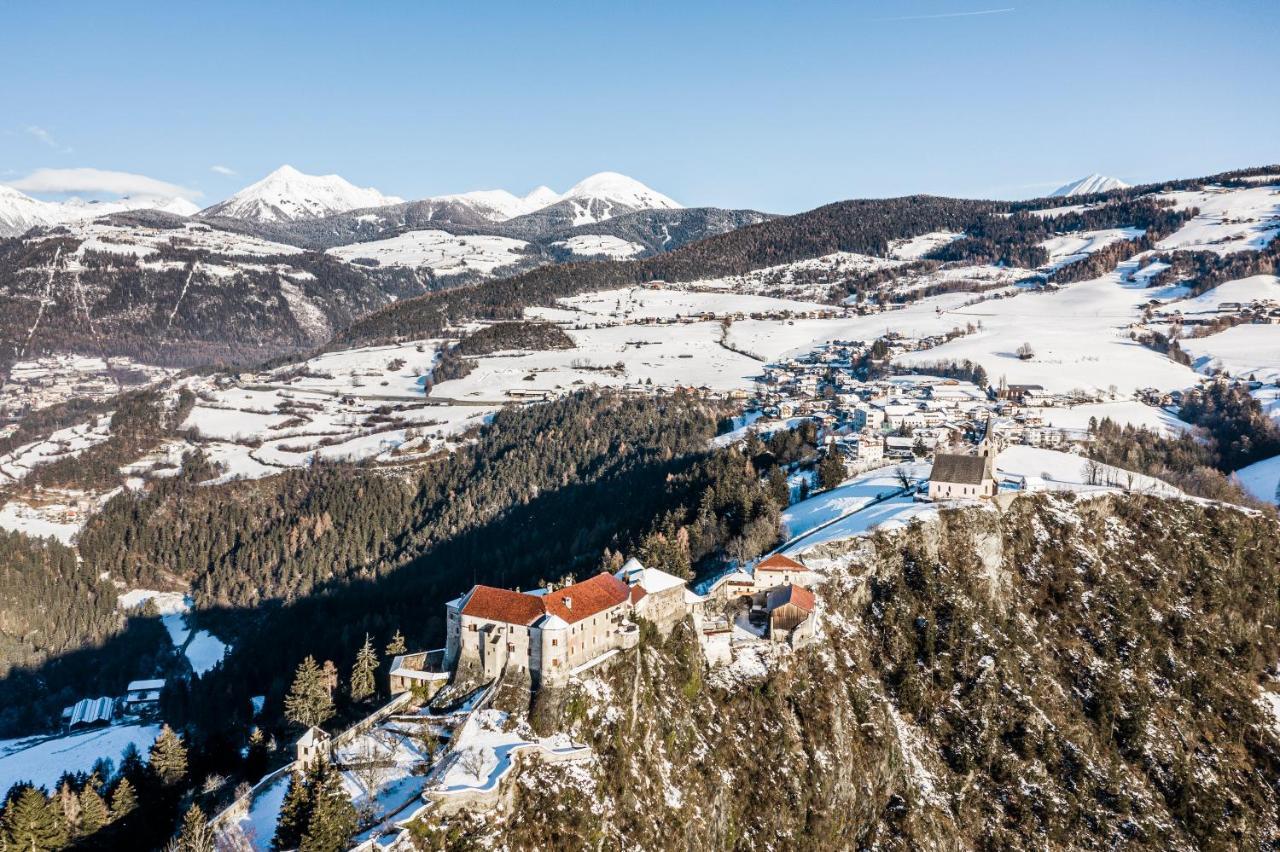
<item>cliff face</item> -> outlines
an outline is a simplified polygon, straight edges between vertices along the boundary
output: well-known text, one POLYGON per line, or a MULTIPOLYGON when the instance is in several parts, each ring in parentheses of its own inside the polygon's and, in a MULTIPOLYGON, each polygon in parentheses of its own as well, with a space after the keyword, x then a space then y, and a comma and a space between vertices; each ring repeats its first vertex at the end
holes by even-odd
POLYGON ((1018 500, 1010 508, 943 512, 941 519, 891 534, 832 543, 805 556, 829 573, 819 593, 825 613, 822 639, 804 650, 740 654, 732 667, 707 671, 690 629, 664 640, 648 632, 639 649, 589 681, 538 702, 534 724, 566 731, 595 750, 592 762, 574 767, 529 765, 515 775, 510 805, 502 812, 416 826, 418 846, 615 849, 1087 848, 1230 849, 1268 846, 1280 826, 1280 725, 1269 697, 1280 649, 1277 568, 1280 538, 1274 518, 1191 502, 1134 497, 1089 500, 1045 496, 1018 500))

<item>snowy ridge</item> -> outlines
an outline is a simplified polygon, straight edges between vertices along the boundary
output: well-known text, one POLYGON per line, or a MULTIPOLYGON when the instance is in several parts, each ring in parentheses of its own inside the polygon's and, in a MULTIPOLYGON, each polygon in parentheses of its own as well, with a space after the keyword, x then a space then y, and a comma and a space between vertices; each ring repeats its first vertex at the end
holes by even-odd
POLYGON ((463 203, 488 220, 500 222, 539 211, 569 201, 575 225, 592 224, 623 213, 646 209, 682 209, 682 205, 636 180, 616 172, 600 172, 584 179, 562 194, 542 185, 522 197, 505 190, 484 190, 432 197, 425 201, 463 203))
POLYGON ((283 165, 261 180, 239 191, 226 200, 201 211, 200 216, 224 216, 262 222, 290 221, 317 218, 354 209, 371 208, 400 203, 403 199, 384 195, 374 188, 359 188, 337 175, 314 176, 305 174, 288 165, 283 165))
POLYGON ((0 185, 0 237, 20 235, 32 228, 92 219, 116 213, 142 209, 155 209, 181 216, 191 216, 200 209, 188 200, 181 198, 128 197, 112 201, 85 201, 76 197, 63 202, 48 202, 35 199, 11 187, 0 185))
POLYGON ((1095 173, 1088 176, 1061 186, 1052 193, 1050 197, 1067 197, 1100 193, 1120 189, 1128 188, 1130 185, 1116 178, 1095 173))

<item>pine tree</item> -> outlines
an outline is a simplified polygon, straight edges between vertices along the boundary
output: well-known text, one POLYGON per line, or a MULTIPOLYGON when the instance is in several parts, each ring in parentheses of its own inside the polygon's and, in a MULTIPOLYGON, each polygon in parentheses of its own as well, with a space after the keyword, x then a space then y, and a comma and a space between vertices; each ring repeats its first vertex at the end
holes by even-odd
POLYGON ((324 675, 313 657, 309 655, 299 665, 290 691, 285 700, 286 717, 291 721, 304 727, 319 726, 333 715, 334 710, 332 700, 325 682, 324 675))
POLYGON ((829 489, 837 487, 848 476, 843 459, 838 452, 830 451, 823 458, 819 464, 818 469, 819 486, 823 489, 829 489))
POLYGON ((24 852, 50 852, 61 849, 69 843, 69 831, 58 803, 47 798, 41 790, 28 786, 12 798, 4 811, 3 825, 0 834, 0 849, 20 850, 24 852))
POLYGON ((133 786, 127 777, 120 779, 111 796, 111 821, 119 820, 133 812, 137 806, 137 796, 133 786))
POLYGON ((272 841, 273 848, 277 850, 295 849, 299 845, 311 812, 310 787, 302 772, 296 772, 291 775, 288 788, 278 814, 276 828, 272 841))
POLYGON ((152 771, 164 787, 172 786, 182 780, 187 771, 187 752, 181 738, 166 724, 149 751, 149 764, 152 771))
POLYGON ((306 830, 299 846, 299 852, 342 852, 347 849, 358 825, 357 811, 342 786, 340 774, 327 762, 321 761, 317 765, 311 784, 312 807, 306 830))
POLYGON ((350 695, 355 702, 363 701, 373 695, 375 690, 375 681, 374 677, 378 664, 378 658, 367 633, 365 641, 358 654, 353 666, 350 683, 350 695))
POLYGON ((775 465, 768 473, 767 482, 770 494, 775 503, 781 508, 788 508, 790 500, 790 487, 786 481, 786 477, 781 468, 775 465))
POLYGON ((386 656, 393 656, 402 654, 406 652, 406 646, 404 638, 399 629, 397 629, 390 643, 386 646, 385 650, 386 656))
POLYGON ((178 848, 183 852, 214 852, 214 837, 213 832, 203 811, 198 805, 193 804, 187 811, 184 817, 181 831, 178 837, 178 848))
POLYGON ((81 814, 80 831, 83 836, 91 835, 100 829, 110 821, 111 817, 106 804, 102 797, 98 792, 95 784, 91 781, 81 791, 79 795, 81 814))

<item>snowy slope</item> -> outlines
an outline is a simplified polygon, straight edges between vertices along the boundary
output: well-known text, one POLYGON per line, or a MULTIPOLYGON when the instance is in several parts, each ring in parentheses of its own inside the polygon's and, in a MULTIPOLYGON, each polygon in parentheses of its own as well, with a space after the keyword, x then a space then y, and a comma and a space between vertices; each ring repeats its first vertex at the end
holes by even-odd
POLYGON ((314 176, 305 174, 288 165, 283 165, 261 180, 239 191, 226 200, 201 211, 201 216, 225 216, 262 222, 290 221, 317 218, 354 209, 379 207, 402 202, 398 197, 385 196, 374 188, 359 188, 337 175, 314 176))
POLYGON ((1051 194, 1052 197, 1065 197, 1098 193, 1130 187, 1119 179, 1094 173, 1088 176, 1064 185, 1060 187, 1051 194))
POLYGON ((1241 484, 1249 494, 1257 499, 1273 503, 1280 503, 1280 456, 1276 456, 1245 467, 1236 472, 1241 484))

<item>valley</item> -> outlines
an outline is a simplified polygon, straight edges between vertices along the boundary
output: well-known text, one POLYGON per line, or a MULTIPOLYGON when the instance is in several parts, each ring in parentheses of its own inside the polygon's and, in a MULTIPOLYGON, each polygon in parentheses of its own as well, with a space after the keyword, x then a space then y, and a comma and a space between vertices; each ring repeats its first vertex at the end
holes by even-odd
MULTIPOLYGON (((710 794, 674 765, 666 744, 641 761, 607 739, 621 720, 641 738, 677 737, 718 773, 742 774, 705 715, 713 705, 736 707, 728 726, 743 737, 760 722, 742 706, 766 682, 804 719, 810 708, 789 691, 796 676, 828 684, 833 659, 849 695, 819 702, 820 712, 863 719, 843 743, 874 763, 873 751, 900 755, 875 776, 910 813, 894 832, 996 832, 994 812, 955 821, 950 803, 974 801, 955 750, 979 747, 918 702, 932 688, 903 673, 872 675, 865 637, 903 641, 865 601, 899 571, 895 547, 929 564, 980 562, 978 585, 909 587, 948 599, 1004 638, 966 647, 955 681, 980 692, 988 671, 1026 653, 1035 630, 995 618, 1006 603, 1044 626, 1034 565, 1057 558, 1037 531, 1048 523, 1088 530, 1097 558, 1114 565, 1119 542, 1164 524, 1273 536, 1280 437, 1280 286, 1275 279, 1280 186, 1263 179, 1273 167, 1147 187, 1086 186, 1106 193, 1014 203, 927 198, 848 202, 791 217, 694 217, 701 234, 655 250, 650 235, 693 212, 623 183, 633 202, 580 192, 379 201, 329 180, 292 202, 278 193, 307 175, 272 175, 268 189, 189 218, 139 211, 36 229, 0 244, 0 296, 9 304, 0 468, 0 527, 12 535, 10 588, 39 603, 38 568, 53 558, 94 600, 56 642, 4 622, 0 779, 6 787, 65 749, 68 770, 146 781, 123 747, 155 751, 163 722, 182 728, 201 768, 260 788, 210 783, 202 796, 225 843, 267 850, 290 783, 298 721, 285 708, 291 670, 305 654, 319 655, 337 682, 365 633, 400 654, 439 647, 446 628, 439 606, 478 583, 517 588, 566 586, 631 557, 689 583, 698 618, 624 649, 552 692, 498 679, 468 711, 415 696, 367 733, 343 734, 388 697, 382 686, 359 699, 328 687, 337 767, 358 814, 360 849, 393 848, 462 830, 549 843, 531 777, 545 790, 593 789, 602 810, 564 799, 584 833, 658 830, 610 780, 637 771, 662 779, 662 810, 714 847, 725 840, 688 802, 710 794), (774 645, 726 588, 772 594, 759 565, 771 553, 799 561, 823 619, 813 642, 774 645), (61 708, 148 677, 163 683, 163 696, 145 712, 118 710, 101 734, 56 730, 61 708), (934 497, 943 466, 996 448, 979 485, 985 499, 934 497), (686 698, 665 722, 646 721, 616 699, 625 691, 644 704, 670 688, 686 698), (501 790, 508 799, 499 818, 430 804, 501 790), (254 728, 282 739, 244 741, 244 758, 212 751, 254 728), (326 225, 361 230, 357 243, 314 242, 326 225), (994 544, 968 541, 956 525, 1002 529, 994 544), (423 206, 457 205, 444 221, 422 228, 423 206), (548 755, 514 763, 489 754, 505 748, 548 755), (376 774, 367 753, 391 750, 376 774)), ((1087 700, 1061 717, 1086 728, 1091 777, 1167 788, 1168 778, 1151 769, 1114 771, 1097 710, 1087 700)), ((1175 819, 1182 847, 1217 834, 1147 794, 1128 809, 1144 835, 1175 819)), ((755 820, 740 802, 719 801, 748 836, 789 846, 798 826, 755 820)), ((1013 748, 1001 757, 1043 786, 1061 767, 1013 748)), ((1008 838, 1063 830, 1056 819, 1023 817, 998 829, 1008 838)), ((827 765, 831 759, 789 738, 775 758, 827 765)), ((1266 701, 1240 670, 1229 688, 1238 708, 1266 701)), ((1265 569, 1249 548, 1249 595, 1265 585, 1265 569)), ((1147 697, 1191 725, 1183 699, 1147 697)), ((1028 705, 989 698, 981 706, 1002 714, 1028 705)), ((1165 731, 1132 748, 1174 749, 1165 731)), ((1271 755, 1280 742, 1262 733, 1251 747, 1271 755)), ((1237 830, 1254 837, 1266 822, 1241 818, 1237 830)), ((1215 795, 1240 797, 1241 787, 1214 780, 1215 795)))

